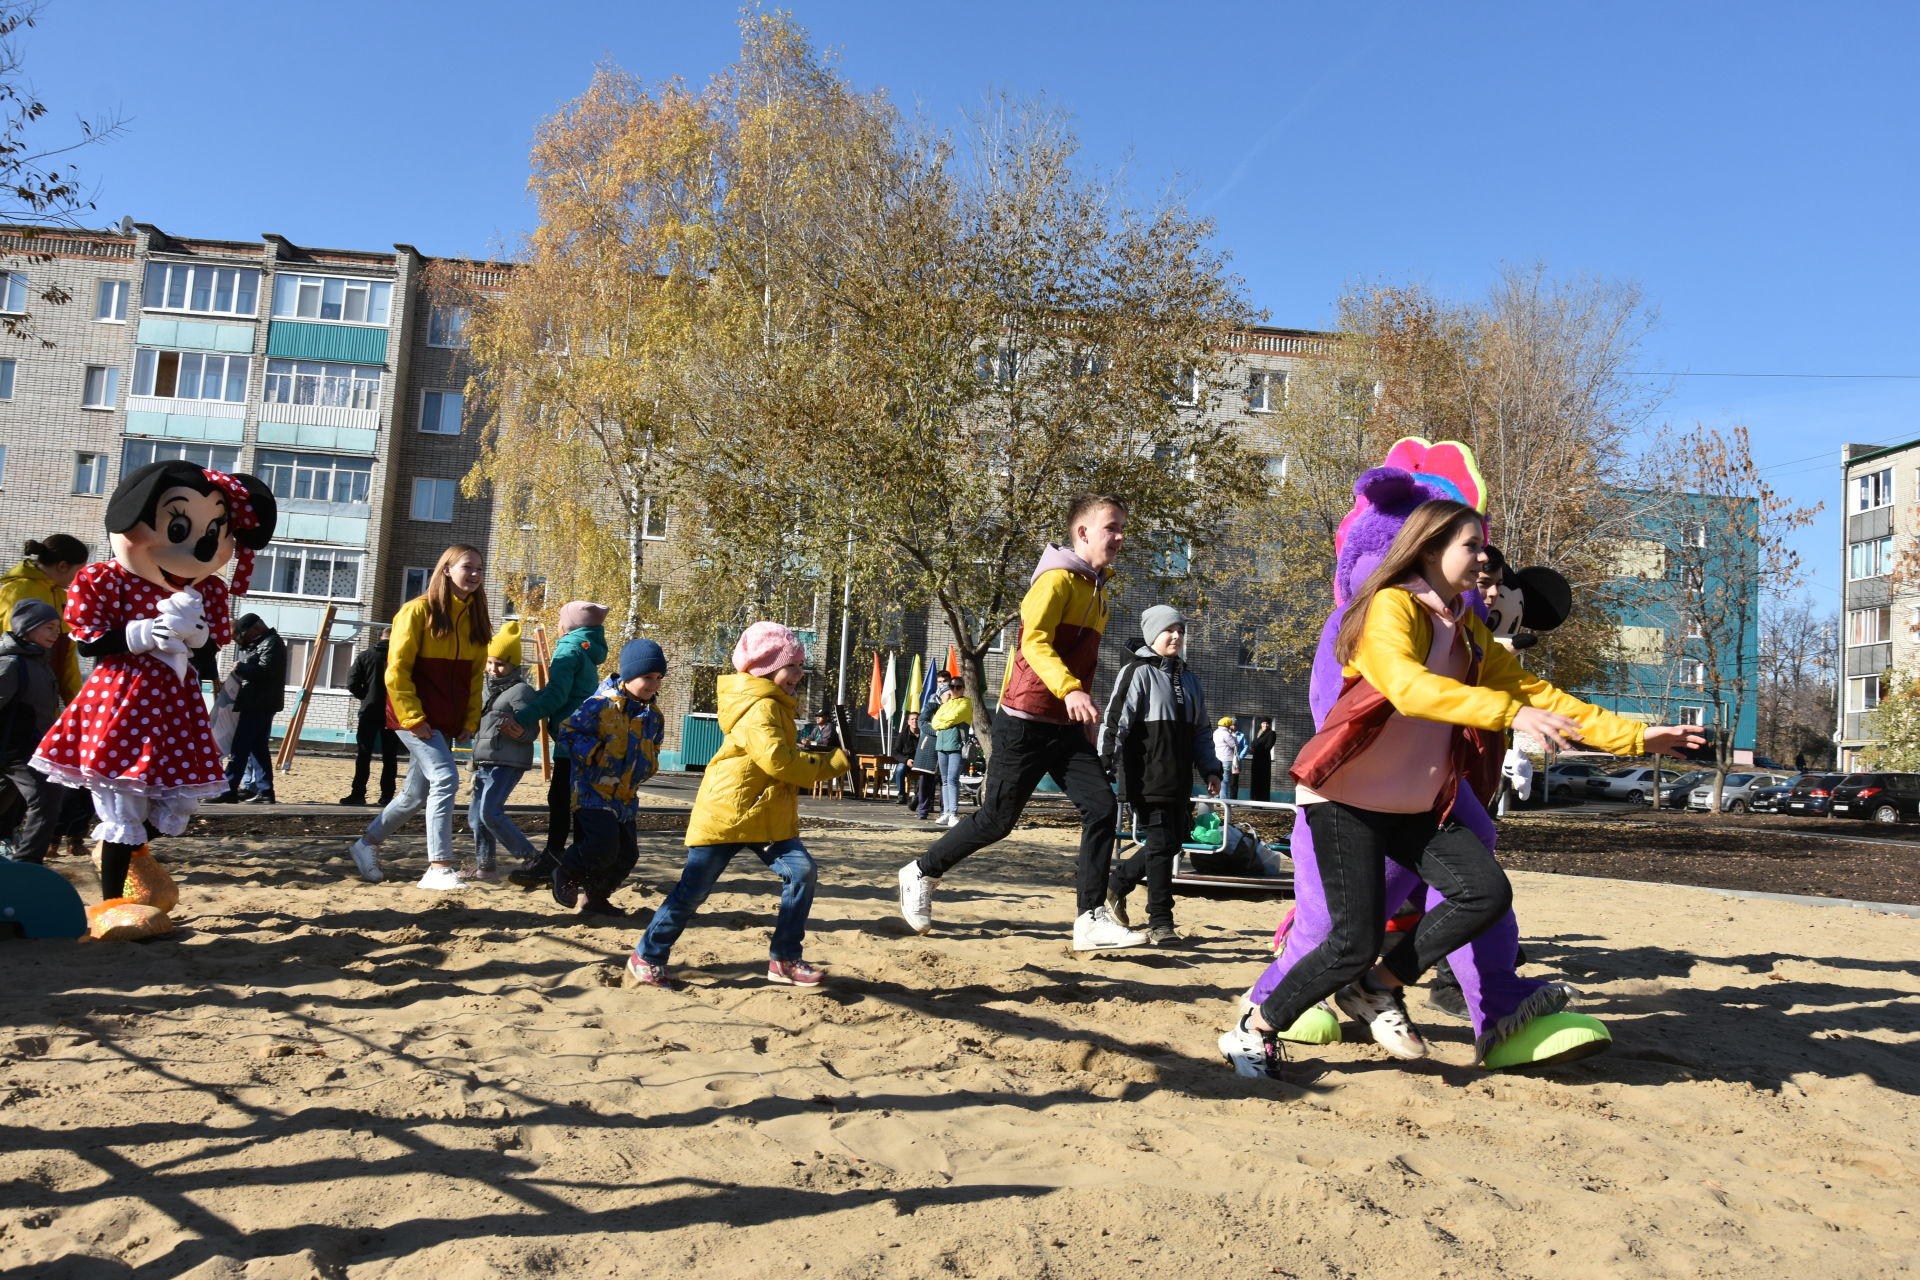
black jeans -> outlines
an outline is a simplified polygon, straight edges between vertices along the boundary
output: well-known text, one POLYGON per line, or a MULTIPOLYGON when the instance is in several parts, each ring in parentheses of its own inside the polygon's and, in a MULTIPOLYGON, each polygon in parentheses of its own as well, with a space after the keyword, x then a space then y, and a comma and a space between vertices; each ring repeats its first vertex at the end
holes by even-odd
POLYGON ((1118 805, 1103 767, 1082 726, 1049 724, 996 712, 993 724, 994 749, 977 810, 943 835, 916 863, 924 876, 939 878, 969 855, 1009 835, 1042 777, 1051 776, 1074 804, 1083 822, 1078 864, 1077 911, 1081 913, 1103 906, 1108 886, 1118 805))
POLYGON ((1121 894, 1144 882, 1146 886, 1146 918, 1149 926, 1174 926, 1173 868, 1181 847, 1191 828, 1192 810, 1190 801, 1175 802, 1141 802, 1134 806, 1141 843, 1131 855, 1114 866, 1111 879, 1112 890, 1121 894))
POLYGON ((18 796, 19 808, 7 814, 4 824, 10 828, 14 861, 42 863, 56 835, 63 808, 71 793, 31 766, 25 758, 0 767, 0 780, 9 783, 18 796))
POLYGON ((552 775, 548 783, 547 797, 548 813, 548 832, 540 860, 550 865, 556 862, 568 845, 573 821, 570 757, 559 756, 553 759, 552 775))
POLYGON ((239 790, 250 759, 257 763, 261 775, 265 780, 265 792, 271 795, 274 785, 273 763, 270 752, 270 733, 275 712, 268 710, 239 711, 234 729, 226 771, 227 785, 230 792, 239 790))
POLYGON ((373 753, 377 746, 382 756, 380 802, 383 806, 393 799, 396 790, 397 758, 400 748, 397 732, 385 726, 385 708, 383 704, 360 712, 356 729, 356 751, 355 766, 349 796, 359 800, 366 800, 373 753))
POLYGON ((1506 914, 1512 902, 1508 879, 1480 838, 1456 822, 1437 827, 1433 814, 1380 813, 1323 800, 1302 806, 1312 837, 1331 923, 1329 937, 1297 962, 1261 1005, 1261 1015, 1270 1026, 1285 1029, 1310 1007, 1366 973, 1378 957, 1401 982, 1411 984, 1448 953, 1472 941, 1506 914), (1381 955, 1385 913, 1384 862, 1387 857, 1408 867, 1446 899, 1381 955))
POLYGON ((576 838, 560 858, 560 864, 582 888, 589 900, 604 901, 622 884, 635 865, 638 857, 636 827, 632 820, 624 821, 608 810, 587 808, 575 813, 576 838))
POLYGON ((911 806, 918 817, 925 818, 931 813, 938 781, 934 775, 909 770, 907 780, 911 788, 911 806))

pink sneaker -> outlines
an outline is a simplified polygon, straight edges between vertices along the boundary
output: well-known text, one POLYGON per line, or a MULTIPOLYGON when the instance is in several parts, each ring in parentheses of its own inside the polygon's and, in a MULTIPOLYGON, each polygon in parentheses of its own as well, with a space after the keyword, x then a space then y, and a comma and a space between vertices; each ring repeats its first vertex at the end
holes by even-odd
POLYGON ((473 883, 494 884, 502 883, 503 876, 495 869, 463 868, 455 873, 464 881, 473 883))
POLYGON ((636 953, 630 953, 625 970, 625 985, 649 987, 671 991, 677 985, 670 979, 666 966, 653 964, 644 960, 636 953))
POLYGON ((769 960, 767 978, 770 983, 805 988, 814 988, 820 985, 824 977, 822 970, 803 960, 786 961, 769 960))

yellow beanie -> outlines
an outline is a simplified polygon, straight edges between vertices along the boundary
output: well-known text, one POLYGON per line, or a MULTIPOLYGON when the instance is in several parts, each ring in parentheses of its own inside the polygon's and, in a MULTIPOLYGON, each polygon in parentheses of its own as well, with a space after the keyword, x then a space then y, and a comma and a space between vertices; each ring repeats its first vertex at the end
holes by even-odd
POLYGON ((495 634, 488 646, 488 657, 500 659, 510 665, 519 666, 522 662, 522 646, 520 624, 516 621, 509 621, 495 634))
POLYGON ((1221 727, 1234 727, 1234 720, 1230 717, 1221 717, 1217 723, 1221 727))

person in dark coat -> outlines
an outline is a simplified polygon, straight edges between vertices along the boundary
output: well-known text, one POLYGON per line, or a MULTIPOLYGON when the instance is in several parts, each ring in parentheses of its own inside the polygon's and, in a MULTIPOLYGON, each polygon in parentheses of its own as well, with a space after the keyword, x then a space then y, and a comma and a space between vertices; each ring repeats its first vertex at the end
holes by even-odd
POLYGON ((384 678, 389 648, 387 635, 383 632, 356 658, 349 672, 348 692, 360 702, 356 728, 356 754, 354 772, 349 792, 339 803, 343 805, 362 806, 368 804, 367 792, 373 752, 378 747, 382 757, 379 805, 384 808, 394 798, 397 779, 397 759, 400 747, 396 731, 387 728, 385 719, 386 697, 384 678))
POLYGON ((12 844, 11 856, 15 861, 43 863, 54 840, 67 790, 29 764, 35 749, 60 712, 62 697, 51 656, 61 635, 59 612, 42 600, 26 597, 13 606, 7 630, 0 638, 0 787, 11 785, 1 824, 12 844))
POLYGON ((935 778, 927 766, 933 755, 933 734, 922 731, 921 713, 910 711, 895 747, 903 761, 901 804, 913 809, 918 817, 924 820, 930 818, 935 778))
POLYGON ((1249 784, 1249 799, 1259 802, 1269 801, 1271 797, 1272 765, 1276 737, 1270 719, 1262 718, 1257 723, 1256 733, 1250 744, 1250 758, 1248 762, 1249 784))
POLYGON ((285 642, 258 614, 248 613, 238 619, 233 630, 239 657, 232 673, 239 683, 233 706, 237 716, 226 769, 228 790, 210 803, 275 803, 270 745, 272 720, 284 708, 288 660, 285 642), (241 785, 251 761, 265 784, 251 795, 242 791, 241 785))

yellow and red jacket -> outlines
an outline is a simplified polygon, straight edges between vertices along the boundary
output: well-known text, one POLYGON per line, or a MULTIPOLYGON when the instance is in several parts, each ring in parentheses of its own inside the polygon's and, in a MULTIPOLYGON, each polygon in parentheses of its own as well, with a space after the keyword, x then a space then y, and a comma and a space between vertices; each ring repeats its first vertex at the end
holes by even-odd
POLYGON ((1001 708, 1021 718, 1068 724, 1064 699, 1074 691, 1090 692, 1099 649, 1109 615, 1105 592, 1107 579, 1070 550, 1049 545, 1038 561, 1021 608, 1020 643, 1012 661, 1008 664, 1001 694, 1001 708))
POLYGON ((428 626, 428 604, 423 596, 409 601, 394 615, 385 677, 388 728, 411 729, 424 722, 450 739, 472 734, 478 727, 482 708, 487 639, 474 640, 469 636, 468 613, 471 602, 454 597, 450 604, 451 627, 446 635, 435 635, 428 626))

